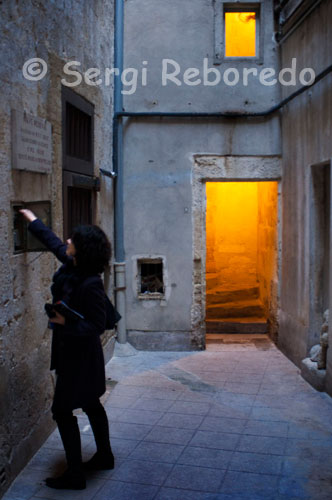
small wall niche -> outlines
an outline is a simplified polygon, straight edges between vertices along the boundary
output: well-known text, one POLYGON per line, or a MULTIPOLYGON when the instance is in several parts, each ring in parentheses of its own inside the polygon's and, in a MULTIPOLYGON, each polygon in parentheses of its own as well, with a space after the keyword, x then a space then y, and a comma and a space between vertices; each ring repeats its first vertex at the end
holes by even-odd
POLYGON ((144 299, 160 299, 164 298, 165 291, 164 278, 164 267, 162 258, 141 258, 137 260, 137 287, 138 297, 144 299))
POLYGON ((28 224, 19 210, 25 208, 33 211, 38 218, 48 227, 51 227, 51 201, 38 201, 36 202, 13 202, 11 205, 12 210, 13 234, 14 254, 35 251, 47 251, 46 247, 28 231, 28 224))

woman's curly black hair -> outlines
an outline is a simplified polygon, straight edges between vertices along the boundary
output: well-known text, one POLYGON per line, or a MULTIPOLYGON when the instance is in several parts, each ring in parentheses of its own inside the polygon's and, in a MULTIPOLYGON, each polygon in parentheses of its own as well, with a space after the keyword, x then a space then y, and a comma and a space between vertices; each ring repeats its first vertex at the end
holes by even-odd
POLYGON ((76 250, 75 258, 76 264, 80 271, 89 274, 99 274, 103 272, 111 257, 111 245, 104 231, 97 226, 93 225, 82 225, 76 227, 73 231, 71 238, 76 250))

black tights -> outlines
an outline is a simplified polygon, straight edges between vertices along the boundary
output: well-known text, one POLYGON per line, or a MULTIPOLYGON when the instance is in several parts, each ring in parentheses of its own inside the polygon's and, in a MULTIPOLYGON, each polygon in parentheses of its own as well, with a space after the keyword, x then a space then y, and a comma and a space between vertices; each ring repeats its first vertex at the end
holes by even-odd
MULTIPOLYGON (((57 410, 53 408, 53 418, 57 423, 59 431, 63 444, 69 469, 74 470, 80 469, 82 463, 80 434, 77 419, 72 413, 72 410, 57 410)), ((94 404, 83 407, 83 411, 87 414, 94 436, 98 454, 105 456, 112 454, 109 437, 109 431, 107 415, 104 408, 98 399, 94 404)))

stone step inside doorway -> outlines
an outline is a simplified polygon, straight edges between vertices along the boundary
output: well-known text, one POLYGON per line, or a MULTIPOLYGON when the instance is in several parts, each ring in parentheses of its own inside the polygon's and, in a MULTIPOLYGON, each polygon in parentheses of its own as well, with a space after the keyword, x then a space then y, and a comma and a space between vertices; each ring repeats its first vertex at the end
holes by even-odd
POLYGON ((206 319, 206 333, 218 333, 223 334, 227 333, 232 334, 264 334, 268 333, 268 324, 265 318, 242 317, 240 318, 224 318, 206 319))
POLYGON ((208 288, 213 282, 213 275, 209 277, 209 284, 207 285, 206 304, 206 329, 207 333, 218 333, 222 334, 226 333, 251 334, 266 334, 268 331, 268 325, 263 305, 259 297, 259 290, 258 286, 245 287, 232 289, 226 289, 216 286, 208 288))

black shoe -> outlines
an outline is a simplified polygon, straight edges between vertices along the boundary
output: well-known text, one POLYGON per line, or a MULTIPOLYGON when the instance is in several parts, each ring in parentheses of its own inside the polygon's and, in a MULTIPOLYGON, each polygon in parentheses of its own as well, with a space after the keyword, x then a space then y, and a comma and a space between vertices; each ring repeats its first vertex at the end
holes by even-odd
POLYGON ((81 490, 86 488, 86 481, 85 476, 83 472, 77 472, 73 473, 73 472, 67 470, 61 476, 54 478, 46 478, 45 482, 48 487, 56 489, 64 489, 81 490))
POLYGON ((114 468, 114 457, 112 453, 113 452, 111 452, 106 455, 107 454, 102 454, 97 452, 90 460, 82 464, 84 470, 110 470, 114 468))

